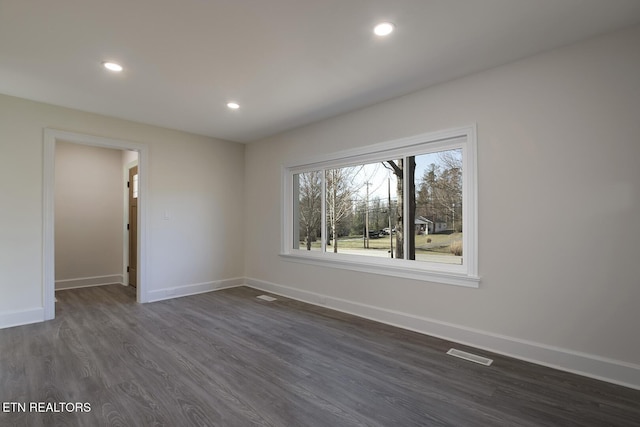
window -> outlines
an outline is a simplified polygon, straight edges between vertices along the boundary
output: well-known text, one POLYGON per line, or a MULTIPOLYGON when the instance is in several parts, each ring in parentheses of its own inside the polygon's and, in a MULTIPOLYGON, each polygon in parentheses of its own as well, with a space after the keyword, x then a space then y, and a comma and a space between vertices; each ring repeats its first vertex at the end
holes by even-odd
POLYGON ((135 199, 139 198, 138 197, 138 191, 139 185, 138 174, 135 174, 133 177, 133 186, 132 197, 135 199))
POLYGON ((284 214, 282 255, 290 260, 458 285, 477 287, 479 282, 477 275, 476 154, 475 126, 448 131, 421 135, 335 154, 303 163, 284 166, 284 214))

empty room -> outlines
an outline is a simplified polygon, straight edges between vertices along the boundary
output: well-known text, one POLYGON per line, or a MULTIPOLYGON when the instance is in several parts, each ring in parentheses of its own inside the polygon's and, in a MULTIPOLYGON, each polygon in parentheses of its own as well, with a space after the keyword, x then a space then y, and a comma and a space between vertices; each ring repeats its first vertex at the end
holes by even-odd
POLYGON ((640 426, 640 280, 637 267, 640 225, 640 3, 636 0, 298 0, 72 1, 0 0, 0 426, 640 426))

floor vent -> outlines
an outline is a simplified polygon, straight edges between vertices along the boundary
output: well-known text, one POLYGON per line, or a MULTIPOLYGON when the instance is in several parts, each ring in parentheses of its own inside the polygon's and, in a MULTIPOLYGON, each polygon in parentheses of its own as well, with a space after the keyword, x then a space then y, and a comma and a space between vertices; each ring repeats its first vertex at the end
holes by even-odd
POLYGON ((266 295, 261 295, 256 297, 259 299, 261 299, 269 302, 276 301, 277 299, 273 297, 266 295))
POLYGON ((451 348, 447 353, 449 355, 473 362, 487 366, 490 366, 494 360, 488 358, 477 355, 463 351, 451 348))

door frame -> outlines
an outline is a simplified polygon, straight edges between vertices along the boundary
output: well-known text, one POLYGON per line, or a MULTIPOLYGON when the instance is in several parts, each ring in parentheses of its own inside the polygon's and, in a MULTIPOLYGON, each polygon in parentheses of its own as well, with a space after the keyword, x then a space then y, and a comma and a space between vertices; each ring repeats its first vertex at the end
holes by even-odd
POLYGON ((149 197, 148 190, 148 148, 146 144, 53 129, 45 127, 44 134, 43 191, 43 296, 44 320, 54 319, 55 315, 55 242, 54 238, 55 224, 55 196, 54 192, 55 182, 55 155, 56 141, 62 141, 85 145, 124 150, 138 151, 139 181, 138 237, 138 275, 137 302, 142 303, 148 302, 147 274, 148 204, 149 197))
MULTIPOLYGON (((129 231, 126 226, 129 222, 129 187, 123 187, 124 201, 124 206, 123 217, 125 226, 123 230, 123 285, 128 286, 129 281, 127 269, 127 266, 129 262, 129 231)), ((139 160, 137 159, 124 165, 123 172, 123 177, 125 184, 129 179, 129 171, 132 167, 139 166, 139 160)))

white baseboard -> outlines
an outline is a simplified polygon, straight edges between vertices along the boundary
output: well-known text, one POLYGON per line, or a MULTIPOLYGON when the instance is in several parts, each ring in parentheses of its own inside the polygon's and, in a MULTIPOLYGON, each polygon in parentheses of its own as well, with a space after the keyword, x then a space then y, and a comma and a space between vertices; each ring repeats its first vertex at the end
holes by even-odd
POLYGON ((246 278, 246 285, 253 288, 365 318, 447 340, 545 366, 640 390, 640 365, 625 362, 538 343, 461 326, 428 318, 422 317, 311 292, 252 278, 246 278))
POLYGON ((44 307, 35 308, 26 310, 14 311, 8 311, 0 313, 0 329, 23 325, 40 322, 44 321, 44 307))
POLYGON ((234 278, 208 282, 187 285, 156 290, 152 290, 147 293, 147 298, 146 302, 152 302, 193 295, 203 293, 229 288, 241 286, 245 285, 245 279, 242 277, 238 278, 234 278))
POLYGON ((111 284, 123 284, 123 274, 111 274, 113 275, 108 275, 88 277, 65 279, 55 281, 55 290, 61 290, 104 285, 111 284))

